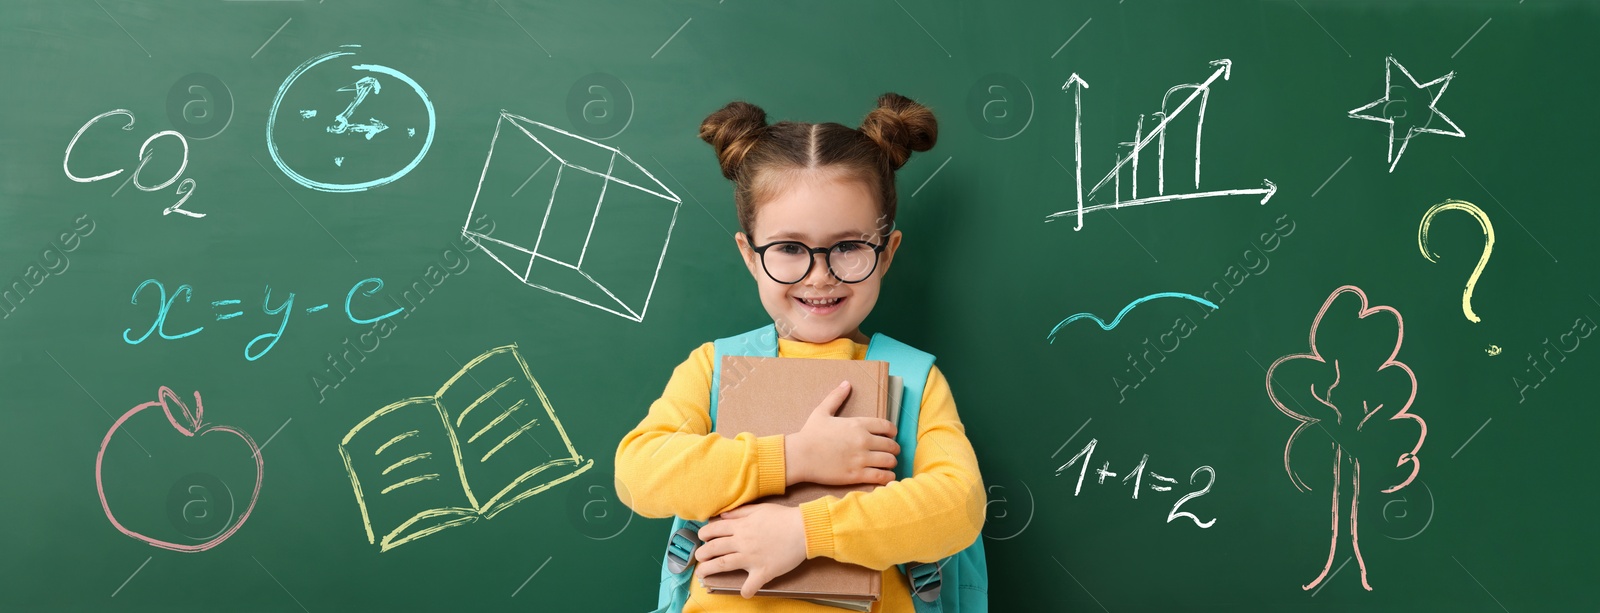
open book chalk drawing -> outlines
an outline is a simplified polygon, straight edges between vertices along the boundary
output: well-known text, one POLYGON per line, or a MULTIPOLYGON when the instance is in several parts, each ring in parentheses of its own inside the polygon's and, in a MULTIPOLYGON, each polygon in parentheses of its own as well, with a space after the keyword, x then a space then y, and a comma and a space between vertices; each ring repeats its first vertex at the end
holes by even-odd
POLYGON ((501 110, 472 204, 461 232, 522 283, 637 322, 644 318, 669 244, 681 199, 640 165, 618 149, 558 128, 501 110), (501 219, 522 220, 498 225, 489 235, 471 229, 471 220, 484 214, 501 219), (545 169, 553 159, 555 168, 545 169))
POLYGON ((1178 292, 1163 292, 1146 296, 1133 301, 1120 310, 1109 324, 1097 316, 1088 312, 1078 313, 1065 318, 1054 327, 1047 336, 1049 342, 1053 344, 1057 332, 1062 328, 1071 323, 1080 319, 1088 319, 1094 321, 1102 330, 1109 331, 1116 327, 1127 313, 1140 304, 1153 299, 1162 298, 1178 298, 1190 300, 1213 309, 1220 309, 1218 305, 1199 297, 1190 294, 1178 292))
POLYGON ((1203 82, 1177 85, 1169 88, 1162 98, 1161 110, 1147 116, 1160 121, 1145 132, 1146 115, 1140 114, 1133 141, 1121 144, 1132 147, 1127 154, 1117 153, 1115 166, 1085 193, 1082 178, 1082 90, 1089 88, 1088 84, 1075 72, 1063 86, 1063 91, 1071 91, 1074 96, 1074 147, 1076 194, 1076 207, 1047 215, 1045 221, 1050 222, 1060 217, 1073 216, 1077 218, 1076 230, 1082 230, 1084 214, 1098 210, 1122 208, 1164 202, 1240 195, 1261 196, 1259 203, 1264 205, 1275 193, 1278 187, 1270 180, 1263 180, 1263 187, 1167 194, 1165 181, 1166 139, 1168 125, 1183 115, 1195 101, 1195 141, 1193 182, 1195 191, 1200 187, 1202 133, 1207 102, 1213 84, 1217 79, 1228 80, 1231 75, 1231 60, 1219 59, 1209 63, 1217 69, 1203 82), (1157 195, 1139 197, 1139 166, 1143 151, 1155 140, 1157 151, 1157 195), (1130 167, 1131 183, 1131 197, 1127 201, 1121 198, 1122 169, 1130 167), (1086 201, 1093 202, 1107 184, 1112 186, 1112 202, 1085 206, 1086 201), (1190 92, 1175 107, 1171 106, 1174 95, 1183 91, 1190 92))
POLYGON ((1438 101, 1444 94, 1455 75, 1453 71, 1426 83, 1419 83, 1394 57, 1388 56, 1385 62, 1385 94, 1382 98, 1347 112, 1350 118, 1382 122, 1389 125, 1388 152, 1389 172, 1393 172, 1412 138, 1419 134, 1426 133, 1465 138, 1465 134, 1450 118, 1436 108, 1438 101), (1415 125, 1416 120, 1409 120, 1410 125, 1400 135, 1396 134, 1396 119, 1409 117, 1411 113, 1391 114, 1386 108, 1392 104, 1406 102, 1404 98, 1397 100, 1391 98, 1396 86, 1392 84, 1393 72, 1397 67, 1413 88, 1429 92, 1431 96, 1426 107, 1429 114, 1420 125, 1415 125), (1443 121, 1451 129, 1447 130, 1431 127, 1435 118, 1443 121), (1432 89, 1435 85, 1439 86, 1436 93, 1432 89), (1375 109, 1377 114, 1367 114, 1375 109), (1399 148, 1394 147, 1398 140, 1399 148))
POLYGON ((493 349, 471 360, 432 395, 405 399, 383 407, 353 427, 338 446, 353 489, 367 540, 385 551, 449 528, 488 519, 521 501, 590 470, 594 462, 575 451, 546 395, 513 344, 493 349))

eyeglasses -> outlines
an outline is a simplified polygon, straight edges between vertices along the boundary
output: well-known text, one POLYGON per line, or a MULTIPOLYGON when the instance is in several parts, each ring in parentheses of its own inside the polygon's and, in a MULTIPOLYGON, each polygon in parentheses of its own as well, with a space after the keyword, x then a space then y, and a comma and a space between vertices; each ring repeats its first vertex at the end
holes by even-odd
POLYGON ((852 284, 866 280, 875 270, 883 245, 861 240, 844 240, 825 248, 814 248, 798 241, 776 241, 752 248, 761 258, 764 270, 774 281, 783 284, 795 284, 807 277, 811 271, 815 261, 814 255, 819 253, 825 256, 829 272, 843 283, 852 284))

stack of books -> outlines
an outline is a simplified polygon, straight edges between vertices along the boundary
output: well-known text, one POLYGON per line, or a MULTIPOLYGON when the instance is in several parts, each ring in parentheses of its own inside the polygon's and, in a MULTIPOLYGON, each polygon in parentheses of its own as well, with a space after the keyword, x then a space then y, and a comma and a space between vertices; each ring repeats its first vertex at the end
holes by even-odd
MULTIPOLYGON (((851 393, 835 415, 842 417, 873 417, 897 422, 902 384, 899 377, 888 376, 888 363, 881 361, 723 356, 718 401, 717 432, 730 439, 746 431, 758 436, 798 433, 821 401, 843 381, 850 381, 851 393)), ((784 575, 774 578, 757 592, 758 596, 793 598, 858 611, 868 611, 881 595, 882 571, 823 557, 808 559, 784 575)), ((799 482, 787 488, 784 494, 759 498, 750 504, 773 503, 792 507, 829 495, 841 498, 853 491, 870 491, 880 486, 872 484, 832 485, 799 482)), ((702 582, 708 594, 738 594, 748 575, 743 569, 706 576, 702 582)))

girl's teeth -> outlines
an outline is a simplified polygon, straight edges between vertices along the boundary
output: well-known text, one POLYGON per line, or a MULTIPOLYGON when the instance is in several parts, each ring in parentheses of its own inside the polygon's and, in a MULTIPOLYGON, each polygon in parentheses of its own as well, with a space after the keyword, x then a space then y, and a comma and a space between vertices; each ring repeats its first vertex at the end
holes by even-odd
POLYGON ((815 306, 826 306, 834 304, 840 300, 837 298, 830 299, 802 299, 803 302, 815 306))

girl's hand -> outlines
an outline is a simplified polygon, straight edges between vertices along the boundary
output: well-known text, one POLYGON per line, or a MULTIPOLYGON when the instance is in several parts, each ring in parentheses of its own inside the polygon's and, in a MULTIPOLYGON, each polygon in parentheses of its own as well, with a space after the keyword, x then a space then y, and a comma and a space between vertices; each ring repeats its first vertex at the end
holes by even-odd
POLYGON ((889 420, 863 417, 836 417, 836 413, 850 393, 850 384, 846 381, 829 393, 814 410, 800 432, 785 436, 786 481, 789 486, 803 481, 827 485, 850 485, 860 483, 884 485, 896 479, 893 471, 900 448, 894 439, 897 430, 889 420))
POLYGON ((742 568, 750 574, 741 588, 741 595, 747 599, 755 596, 757 591, 769 581, 790 571, 806 559, 806 546, 804 521, 799 508, 769 503, 761 503, 743 506, 723 514, 700 529, 698 533, 703 542, 695 551, 696 565, 695 576, 703 581, 704 576, 742 568))

